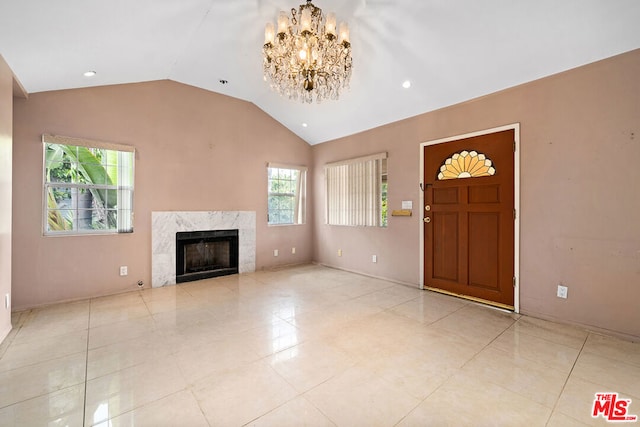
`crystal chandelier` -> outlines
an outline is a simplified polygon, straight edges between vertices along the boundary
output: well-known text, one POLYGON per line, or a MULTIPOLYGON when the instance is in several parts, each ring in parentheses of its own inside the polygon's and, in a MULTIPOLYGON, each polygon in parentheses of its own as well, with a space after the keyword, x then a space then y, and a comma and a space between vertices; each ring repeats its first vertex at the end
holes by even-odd
POLYGON ((338 100, 342 88, 348 87, 352 69, 351 49, 348 25, 344 22, 340 23, 338 35, 336 33, 336 17, 333 12, 324 16, 321 9, 312 4, 311 0, 307 0, 306 4, 300 5, 298 10, 291 8, 291 18, 283 11, 278 15, 276 32, 272 23, 266 23, 263 51, 263 65, 265 81, 269 79, 271 88, 284 96, 307 103, 320 102, 325 99, 338 100))

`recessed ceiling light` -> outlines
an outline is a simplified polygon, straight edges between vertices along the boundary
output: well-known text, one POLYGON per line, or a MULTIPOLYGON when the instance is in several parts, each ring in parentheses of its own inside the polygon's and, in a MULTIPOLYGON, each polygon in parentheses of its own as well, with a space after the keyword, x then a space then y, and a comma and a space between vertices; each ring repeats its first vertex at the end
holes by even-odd
POLYGON ((308 124, 307 123, 302 123, 302 127, 306 127, 304 128, 308 127, 308 124))
POLYGON ((87 71, 82 74, 86 77, 92 77, 96 75, 97 74, 96 71, 94 71, 90 70, 92 71, 87 71))
POLYGON ((411 82, 408 80, 407 80, 402 83, 403 88, 407 89, 411 87, 411 82))

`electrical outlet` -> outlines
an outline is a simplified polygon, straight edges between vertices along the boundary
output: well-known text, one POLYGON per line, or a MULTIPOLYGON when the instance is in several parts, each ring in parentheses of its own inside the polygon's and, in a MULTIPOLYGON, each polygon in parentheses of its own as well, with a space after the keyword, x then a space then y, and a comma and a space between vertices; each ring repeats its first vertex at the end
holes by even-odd
POLYGON ((338 257, 342 257, 342 249, 338 249, 337 253, 338 257))
POLYGON ((296 254, 296 248, 294 247, 292 247, 291 252, 292 254, 296 254))
POLYGON ((126 266, 120 266, 120 276, 127 276, 128 274, 128 267, 126 266))
POLYGON ((373 263, 377 263, 377 255, 372 255, 372 261, 373 263))
POLYGON ((278 249, 275 249, 274 252, 274 257, 278 257, 279 256, 279 252, 278 249))
POLYGON ((557 297, 565 299, 567 298, 568 291, 568 287, 562 285, 558 285, 557 290, 557 297))

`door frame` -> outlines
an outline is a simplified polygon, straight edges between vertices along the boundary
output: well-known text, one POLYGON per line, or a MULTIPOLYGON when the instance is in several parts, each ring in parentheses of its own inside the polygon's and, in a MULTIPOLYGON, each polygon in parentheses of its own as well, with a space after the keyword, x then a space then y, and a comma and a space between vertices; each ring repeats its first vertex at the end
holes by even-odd
MULTIPOLYGON (((514 208, 516 213, 514 223, 514 275, 515 279, 514 296, 514 312, 519 314, 520 308, 520 255, 519 251, 520 245, 520 123, 514 123, 502 126, 428 141, 420 143, 420 154, 419 180, 421 192, 419 192, 420 204, 420 218, 424 216, 422 210, 424 207, 424 178, 424 149, 426 146, 449 142, 508 130, 514 130, 515 149, 514 154, 514 208)), ((420 219, 419 247, 420 256, 419 265, 420 289, 425 289, 424 280, 424 231, 425 223, 420 219)))

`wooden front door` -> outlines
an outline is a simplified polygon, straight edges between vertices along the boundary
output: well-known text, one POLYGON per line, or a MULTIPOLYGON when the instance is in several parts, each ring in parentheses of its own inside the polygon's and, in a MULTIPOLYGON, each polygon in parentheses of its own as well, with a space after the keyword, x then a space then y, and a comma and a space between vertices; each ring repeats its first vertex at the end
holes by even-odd
POLYGON ((514 309, 514 129, 424 147, 424 255, 424 284, 426 288, 482 300, 495 305, 514 309))

